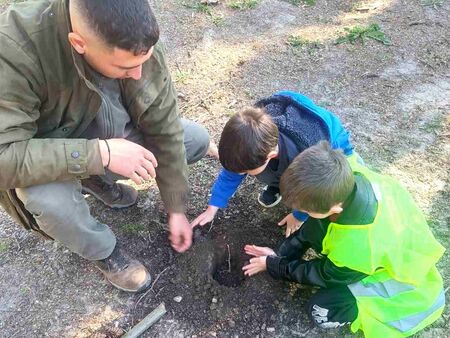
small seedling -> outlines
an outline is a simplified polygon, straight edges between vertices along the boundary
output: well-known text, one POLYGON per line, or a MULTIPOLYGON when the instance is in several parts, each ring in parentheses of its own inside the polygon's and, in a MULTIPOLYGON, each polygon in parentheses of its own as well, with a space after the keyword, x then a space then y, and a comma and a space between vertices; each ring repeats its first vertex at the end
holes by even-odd
POLYGON ((364 44, 366 40, 371 39, 382 43, 385 45, 391 45, 390 40, 386 37, 384 32, 382 32, 378 24, 371 24, 370 26, 364 27, 357 26, 352 28, 344 28, 347 34, 338 38, 335 43, 340 44, 349 42, 349 43, 353 44, 358 41, 364 44))
POLYGON ((233 9, 239 10, 252 9, 257 8, 255 7, 259 4, 260 0, 234 0, 229 3, 229 7, 233 9))

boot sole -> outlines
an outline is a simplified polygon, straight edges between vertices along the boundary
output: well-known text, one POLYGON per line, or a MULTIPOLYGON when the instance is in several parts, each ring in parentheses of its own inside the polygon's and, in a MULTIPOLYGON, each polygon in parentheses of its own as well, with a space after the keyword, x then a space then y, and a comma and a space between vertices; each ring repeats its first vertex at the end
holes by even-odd
POLYGON ((120 209, 127 208, 134 205, 136 203, 137 199, 133 202, 128 204, 109 204, 104 201, 94 192, 90 189, 85 187, 82 187, 82 193, 85 194, 89 194, 93 196, 107 206, 114 209, 120 209))

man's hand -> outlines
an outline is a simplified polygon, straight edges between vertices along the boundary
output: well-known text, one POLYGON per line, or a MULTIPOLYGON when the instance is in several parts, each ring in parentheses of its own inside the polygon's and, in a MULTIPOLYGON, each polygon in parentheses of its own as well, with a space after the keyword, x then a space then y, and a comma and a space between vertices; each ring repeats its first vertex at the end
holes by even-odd
POLYGON ((251 259, 250 258, 250 263, 242 268, 243 271, 244 269, 244 275, 251 276, 252 276, 260 272, 265 271, 267 270, 267 266, 266 262, 267 256, 261 256, 259 257, 255 257, 251 259))
POLYGON ((214 218, 219 208, 215 206, 209 205, 206 210, 195 219, 191 224, 192 228, 198 225, 203 226, 207 223, 211 222, 214 218))
POLYGON ((298 220, 294 217, 293 213, 291 213, 288 215, 277 224, 280 226, 286 225, 286 232, 285 234, 286 238, 296 231, 302 226, 303 222, 298 220))
POLYGON ((143 181, 156 177, 156 173, 157 161, 153 153, 141 146, 125 139, 107 139, 110 151, 108 154, 108 148, 105 141, 101 140, 99 143, 103 166, 105 166, 109 163, 108 169, 117 174, 130 178, 137 184, 142 184, 143 181))
POLYGON ((246 245, 244 248, 245 253, 251 256, 259 257, 260 256, 266 256, 275 255, 275 251, 270 248, 266 247, 261 247, 253 245, 246 245))
POLYGON ((170 213, 168 222, 169 224, 169 230, 170 232, 169 239, 174 250, 181 253, 186 251, 191 246, 192 242, 192 228, 189 223, 184 213, 170 213))

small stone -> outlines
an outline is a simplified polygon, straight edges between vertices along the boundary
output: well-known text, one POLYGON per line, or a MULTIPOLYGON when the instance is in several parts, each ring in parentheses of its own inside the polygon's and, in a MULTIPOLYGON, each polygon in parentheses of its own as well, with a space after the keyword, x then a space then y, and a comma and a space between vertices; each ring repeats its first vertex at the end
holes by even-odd
POLYGON ((182 296, 177 296, 172 299, 176 302, 179 303, 180 303, 182 299, 182 296))
POLYGON ((275 328, 271 327, 268 327, 267 330, 267 332, 275 332, 275 328))
POLYGON ((237 325, 236 324, 233 320, 229 320, 228 322, 230 327, 233 328, 237 325))
POLYGON ((266 328, 266 324, 264 323, 263 325, 262 323, 261 330, 265 330, 266 328))
POLYGON ((217 303, 218 301, 216 297, 213 297, 212 299, 212 303, 217 303))

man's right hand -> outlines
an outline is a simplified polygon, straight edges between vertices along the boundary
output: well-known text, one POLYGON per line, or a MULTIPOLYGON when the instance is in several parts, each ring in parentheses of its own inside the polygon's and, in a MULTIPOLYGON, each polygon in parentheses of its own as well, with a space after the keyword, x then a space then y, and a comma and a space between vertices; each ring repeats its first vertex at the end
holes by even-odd
POLYGON ((209 205, 207 209, 194 220, 191 224, 192 228, 198 225, 202 226, 212 221, 214 218, 219 208, 215 206, 209 205))
POLYGON ((157 161, 153 153, 141 146, 125 139, 111 139, 107 140, 110 150, 108 154, 108 148, 104 140, 99 140, 100 151, 103 165, 105 166, 109 163, 108 169, 117 174, 130 178, 137 184, 142 184, 143 181, 156 177, 156 173, 157 161))

